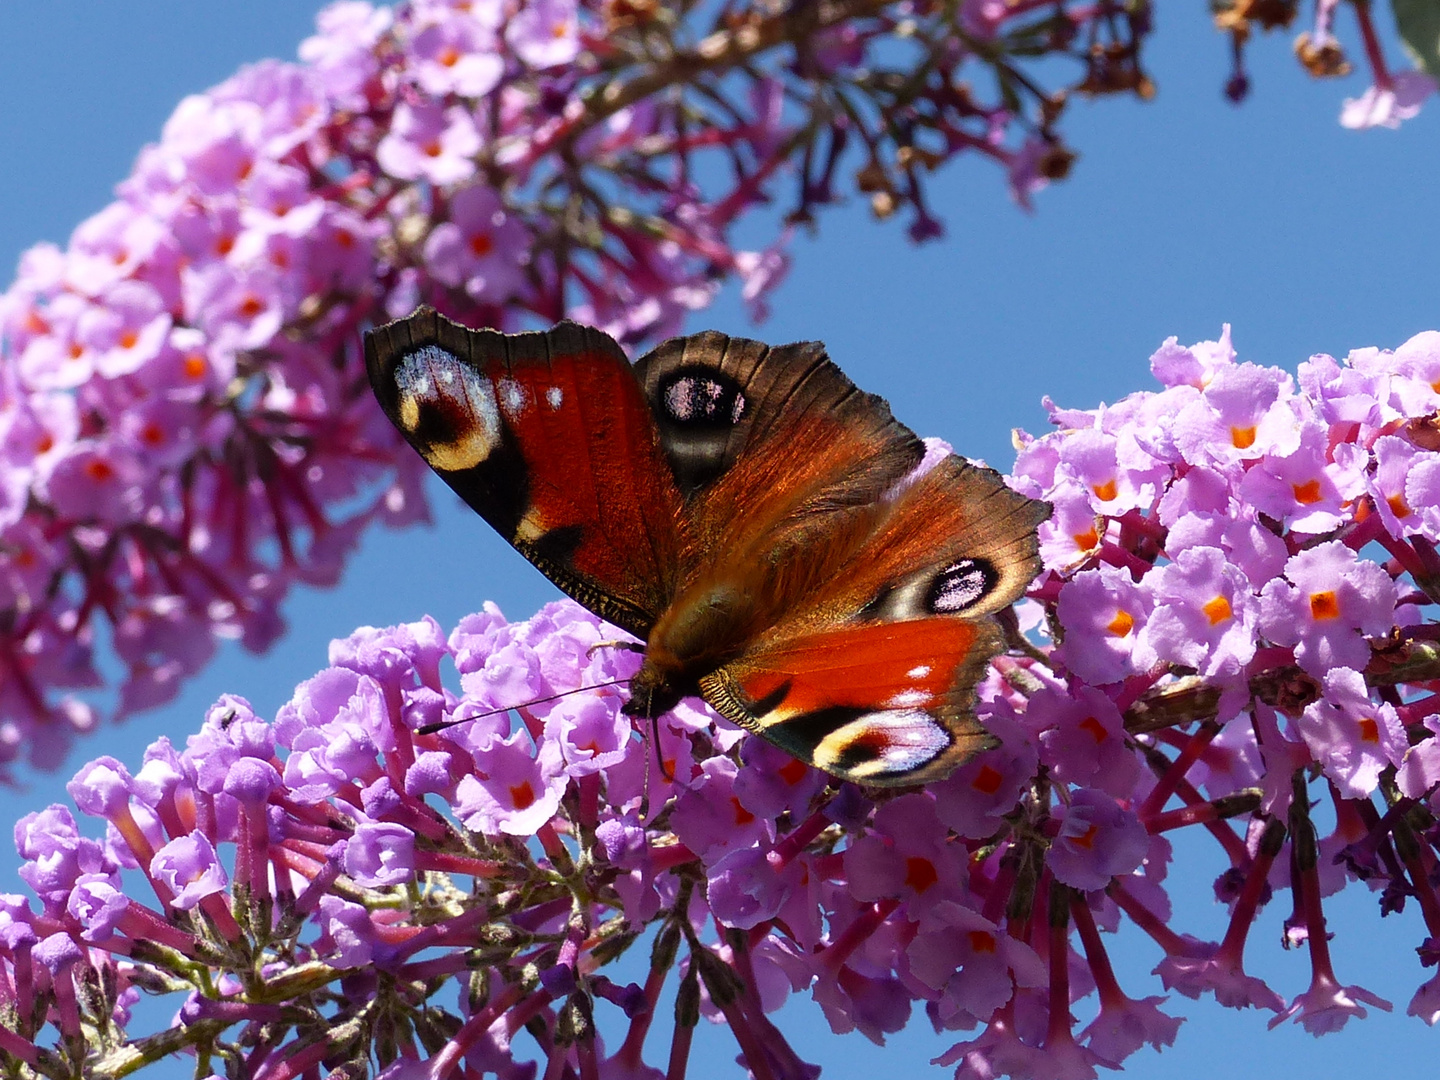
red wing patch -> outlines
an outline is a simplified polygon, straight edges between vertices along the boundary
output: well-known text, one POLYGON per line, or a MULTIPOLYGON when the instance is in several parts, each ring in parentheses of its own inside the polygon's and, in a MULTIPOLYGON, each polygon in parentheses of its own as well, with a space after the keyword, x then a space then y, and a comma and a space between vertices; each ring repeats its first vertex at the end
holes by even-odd
POLYGON ((407 319, 378 329, 366 337, 367 366, 380 403, 406 438, 448 484, 559 587, 598 614, 643 637, 672 596, 681 541, 680 496, 659 449, 654 423, 627 359, 611 339, 591 329, 565 322, 547 332, 511 335, 468 329, 424 308, 407 319))
POLYGON ((945 774, 994 742, 972 717, 973 687, 1000 645, 998 630, 990 622, 940 617, 818 631, 756 651, 700 680, 705 697, 722 715, 772 741, 794 755, 840 777, 862 783, 891 786, 921 783, 945 774))

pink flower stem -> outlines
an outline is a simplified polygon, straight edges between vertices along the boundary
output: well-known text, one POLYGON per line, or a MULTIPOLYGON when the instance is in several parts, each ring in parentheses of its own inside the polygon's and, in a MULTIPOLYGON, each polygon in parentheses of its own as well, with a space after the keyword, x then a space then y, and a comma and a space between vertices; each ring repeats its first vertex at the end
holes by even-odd
POLYGON ((651 966, 643 991, 648 1007, 632 1019, 624 1041, 615 1055, 617 1063, 635 1073, 640 1071, 644 1042, 654 1019, 656 1005, 671 965, 651 966))
POLYGON ((523 988, 517 984, 505 988, 490 1004, 471 1016, 429 1063, 429 1080, 445 1080, 465 1053, 484 1035, 497 1019, 521 999, 524 993, 523 988))
POLYGON ((671 870, 679 866, 698 861, 698 856, 683 844, 676 843, 662 846, 649 846, 651 865, 656 874, 671 870))
POLYGON ((999 862, 995 877, 986 887, 985 899, 981 915, 992 923, 998 925, 1016 878, 1017 867, 1010 859, 1002 858, 999 862))
POLYGON ((505 1012, 505 1025, 507 1033, 512 1036, 545 1010, 554 999, 553 995, 542 988, 505 1012))
MULTIPOLYGON (((1202 816, 1198 823, 1202 824, 1220 844, 1226 852, 1234 866, 1246 866, 1250 860, 1250 855, 1243 840, 1222 819, 1209 820, 1202 816)), ((1174 784, 1176 793, 1188 807, 1205 806, 1208 802, 1189 781, 1181 779, 1174 784)))
POLYGON ((1127 999, 1119 985, 1090 908, 1082 895, 1077 893, 1071 897, 1070 914, 1084 948, 1087 961, 1096 985, 1102 1007, 1120 1005, 1127 999))
POLYGON ((855 949, 873 934, 900 905, 900 899, 891 897, 874 903, 857 917, 822 954, 823 962, 830 971, 838 971, 855 949))
POLYGON ((1052 881, 1048 909, 1048 965, 1050 974, 1048 1004, 1049 1021, 1044 1047, 1053 1054, 1062 1044, 1074 1042, 1070 1007, 1069 950, 1069 911, 1064 899, 1065 886, 1052 881))
POLYGON ((1143 823, 1158 813, 1183 780, 1186 774, 1222 729, 1219 724, 1208 720, 1201 723, 1188 742, 1170 765, 1137 811, 1138 816, 1143 823))
POLYGON ((1137 927, 1153 939, 1168 956, 1189 957, 1196 955, 1196 948, 1128 892, 1123 883, 1117 881, 1108 889, 1108 894, 1137 927))
POLYGON ((569 855, 558 835, 554 826, 553 822, 547 822, 537 830, 536 836, 547 856, 552 860, 559 861, 563 863, 569 861, 569 855))
POLYGON ((1440 711, 1440 694, 1432 694, 1426 697, 1398 706, 1396 710, 1403 725, 1410 726, 1419 723, 1440 711))
POLYGON ((81 1020, 73 973, 80 961, 65 965, 53 974, 51 981, 54 998, 54 1014, 56 1018, 53 1022, 66 1039, 78 1039, 82 1037, 81 1020))
POLYGON ((1147 671, 1126 679, 1119 694, 1115 700, 1116 707, 1123 714, 1129 709, 1149 690, 1170 673, 1170 665, 1166 662, 1160 662, 1147 671))
POLYGON ((327 1054, 334 1050, 330 1040, 322 1037, 312 1044, 292 1054, 272 1068, 269 1063, 262 1067, 254 1074, 255 1080, 290 1080, 319 1064, 327 1054))
POLYGON ((579 1066, 579 1073, 581 1080, 599 1080, 599 1068, 593 1021, 579 1040, 576 1047, 579 1066))
POLYGON ((1440 901, 1431 880, 1429 863, 1433 863, 1419 843, 1408 821, 1403 815, 1398 815, 1394 823, 1392 833, 1395 849, 1406 869, 1428 931, 1431 937, 1440 937, 1440 901))
POLYGON ((1311 990, 1324 986, 1339 986, 1329 949, 1320 891, 1318 868, 1318 848, 1314 827, 1309 818, 1308 797, 1303 770, 1297 770, 1294 782, 1295 789, 1290 811, 1290 823, 1292 850, 1292 889, 1295 894, 1295 911, 1305 925, 1312 970, 1311 990))
POLYGON ((1372 20, 1368 2, 1357 2, 1352 4, 1360 31, 1367 59, 1372 69, 1376 87, 1382 90, 1389 90, 1394 86, 1384 58, 1382 47, 1372 20))
POLYGON ((1256 856, 1247 871, 1245 882, 1235 902, 1226 934, 1216 955, 1230 959, 1239 966, 1249 931, 1253 924, 1268 882, 1269 872, 1284 843, 1286 832, 1284 825, 1277 819, 1270 819, 1261 835, 1256 856))
POLYGON ((667 1065, 666 1080, 685 1080, 689 1055, 694 1033, 700 1014, 700 996, 698 974, 692 962, 680 985, 675 1006, 675 1016, 669 1060, 667 1065))
POLYGON ((817 811, 776 844, 774 850, 780 857, 782 865, 787 864, 807 847, 830 823, 830 819, 821 811, 817 811))
POLYGON ((11 1031, 6 1027, 0 1026, 0 1051, 26 1063, 37 1070, 39 1066, 39 1049, 34 1043, 11 1031))
POLYGON ((1138 578, 1153 569, 1152 564, 1142 559, 1109 540, 1105 540, 1101 544, 1098 553, 1101 561, 1129 571, 1138 578))
POLYGON ((489 879, 501 876, 505 871, 504 865, 498 862, 436 851, 416 851, 416 870, 436 871, 463 874, 473 877, 489 879))
POLYGON ((592 773, 580 777, 577 784, 579 797, 578 812, 579 823, 586 828, 593 828, 599 823, 601 785, 601 777, 599 773, 592 773))

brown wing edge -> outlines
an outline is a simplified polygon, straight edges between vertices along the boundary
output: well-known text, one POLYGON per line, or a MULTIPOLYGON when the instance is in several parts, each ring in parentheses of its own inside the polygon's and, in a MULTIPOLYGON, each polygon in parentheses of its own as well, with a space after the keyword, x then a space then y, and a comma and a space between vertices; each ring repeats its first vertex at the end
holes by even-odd
POLYGON ((823 342, 807 341, 773 346, 711 330, 663 341, 636 361, 635 372, 662 435, 662 447, 688 500, 730 470, 738 460, 777 434, 777 422, 783 416, 788 426, 807 413, 840 418, 872 427, 877 444, 885 447, 889 462, 880 471, 897 478, 920 461, 924 446, 911 430, 894 418, 885 399, 860 390, 829 357, 823 342), (687 428, 669 418, 662 395, 667 378, 693 367, 717 373, 749 403, 744 422, 725 427, 687 428))

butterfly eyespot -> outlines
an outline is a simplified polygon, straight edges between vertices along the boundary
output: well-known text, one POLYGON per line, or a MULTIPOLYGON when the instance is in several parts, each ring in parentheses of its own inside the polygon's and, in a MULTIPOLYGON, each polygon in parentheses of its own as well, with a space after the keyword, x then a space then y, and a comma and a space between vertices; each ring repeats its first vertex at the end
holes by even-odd
MULTIPOLYGON (((403 356, 394 373, 398 418, 404 430, 432 467, 450 472, 474 467, 485 461, 501 439, 501 421, 494 388, 491 381, 460 362, 455 355, 432 344, 403 356)), ((516 385, 515 389, 523 404, 523 391, 516 385)), ((513 407, 507 394, 507 409, 513 407)))
POLYGON ((993 567, 987 561, 974 559, 963 559, 941 570, 929 588, 926 598, 926 609, 933 614, 958 614, 973 606, 989 594, 996 584, 998 577, 993 567))
POLYGON ((732 379, 711 369, 696 367, 680 368, 667 377, 660 386, 659 399, 668 419, 677 424, 698 427, 729 427, 739 423, 746 413, 748 404, 741 387, 732 379))
POLYGON ((821 768, 859 778, 906 773, 921 768, 951 745, 951 736, 928 712, 913 708, 897 708, 862 713, 825 735, 816 748, 815 761, 821 768))

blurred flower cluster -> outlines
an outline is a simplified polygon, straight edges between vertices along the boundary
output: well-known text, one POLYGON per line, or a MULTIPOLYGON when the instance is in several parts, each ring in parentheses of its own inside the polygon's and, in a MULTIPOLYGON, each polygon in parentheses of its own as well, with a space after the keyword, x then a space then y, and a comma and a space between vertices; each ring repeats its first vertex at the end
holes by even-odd
POLYGON ((882 216, 907 211, 917 240, 940 233, 923 197, 923 173, 967 148, 999 163, 1022 200, 1070 160, 1053 126, 1060 104, 1016 65, 1059 54, 1075 56, 1092 91, 1133 89, 1145 8, 1115 2, 963 6, 833 0, 784 6, 728 2, 718 10, 642 0, 417 0, 394 11, 349 1, 326 8, 297 65, 267 61, 181 104, 110 205, 77 228, 66 250, 45 244, 28 251, 0 309, 0 767, 23 754, 44 768, 59 763, 72 733, 92 728, 106 710, 123 714, 168 700, 226 637, 261 651, 283 632, 280 602, 292 584, 333 585, 356 538, 374 521, 403 525, 426 516, 419 464, 374 406, 358 355, 360 328, 427 302, 469 324, 510 328, 575 316, 632 344, 672 333, 733 277, 757 316, 786 268, 789 231, 854 182, 882 216), (731 237, 744 213, 770 202, 769 248, 742 251, 731 237))
MULTIPOLYGON (((1339 122, 1346 128, 1395 127, 1417 115, 1424 101, 1440 87, 1440 26, 1432 3, 1391 0, 1390 8, 1403 49, 1416 66, 1414 70, 1394 71, 1385 55, 1371 0, 1348 0, 1371 84, 1358 98, 1345 99, 1339 122)), ((1249 95, 1251 83, 1245 62, 1247 47, 1254 34, 1289 28, 1298 18, 1302 0, 1214 0, 1212 6, 1216 27, 1231 38, 1232 70, 1223 90, 1227 98, 1238 105, 1249 95)), ((1319 79, 1344 78, 1355 69, 1334 26, 1341 0, 1312 0, 1313 16, 1292 42, 1295 58, 1312 77, 1319 79)))
MULTIPOLYGON (((1154 940, 1163 988, 1330 1032, 1388 1002, 1342 980, 1330 957, 1325 898, 1358 882, 1376 893, 1381 915, 1412 911, 1422 967, 1440 962, 1437 881, 1440 693, 1440 333, 1425 333, 1394 350, 1311 357, 1297 375, 1237 361, 1227 331, 1217 343, 1164 344, 1151 360, 1161 387, 1094 410, 1050 409, 1055 432, 1020 441, 1013 485, 1055 504, 1041 535, 1044 569, 1012 622, 1013 647, 981 684, 979 717, 1001 743, 927 789, 883 793, 836 782, 686 701, 641 738, 619 706, 639 658, 614 644, 620 633, 567 601, 513 624, 490 606, 445 634, 433 621, 355 633, 268 723, 238 697, 221 699, 183 751, 162 738, 136 767, 105 757, 82 768, 69 789, 80 811, 105 822, 103 838, 88 836, 61 805, 22 818, 15 832, 33 898, 0 896, 0 1041, 22 1075, 120 1071, 183 1049, 207 1067, 264 1080, 311 1076, 683 1077, 699 1018, 726 1022, 747 1070, 759 1080, 814 1077, 767 1014, 808 989, 832 1029, 882 1041, 921 1013, 938 1034, 936 1061, 964 1080, 1002 1076, 1084 1078, 1174 1040, 1180 1022, 1138 972, 1116 972, 1104 938, 1127 922, 1154 940), (1174 925, 1167 885, 1175 829, 1203 829, 1223 918, 1209 932, 1174 925), (1266 903, 1285 904, 1285 943, 1309 951, 1312 982, 1288 998, 1245 970, 1247 934, 1266 903), (124 1029, 140 991, 185 995, 172 1027, 134 1038, 124 1029), (605 966, 647 946, 651 964, 605 966)), ((1431 1024, 1440 1016, 1440 975, 1418 986, 1408 1011, 1431 1024)))

